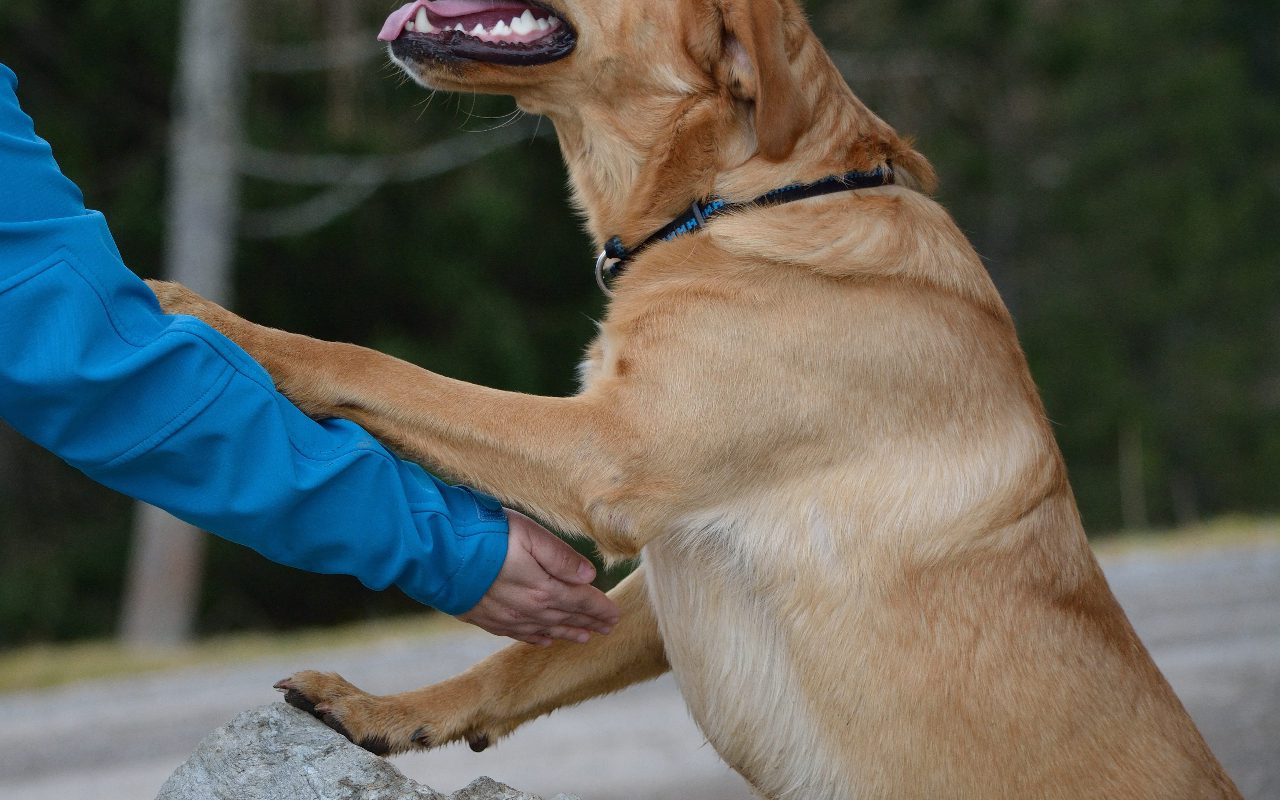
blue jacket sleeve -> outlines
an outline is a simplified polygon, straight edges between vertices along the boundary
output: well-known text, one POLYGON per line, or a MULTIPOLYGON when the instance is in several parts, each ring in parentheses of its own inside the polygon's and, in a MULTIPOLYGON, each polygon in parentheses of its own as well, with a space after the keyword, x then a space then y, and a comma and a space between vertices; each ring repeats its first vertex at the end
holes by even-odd
POLYGON ((124 266, 101 213, 85 210, 79 189, 64 177, 17 101, 14 74, 0 64, 0 418, 102 484, 161 507, 202 528, 248 546, 274 561, 316 572, 353 575, 374 590, 394 585, 418 601, 456 615, 475 605, 493 582, 506 556, 507 522, 498 501, 465 488, 447 486, 414 465, 397 459, 357 425, 343 420, 312 421, 277 392, 265 371, 235 344, 195 318, 163 315, 151 291, 124 266))

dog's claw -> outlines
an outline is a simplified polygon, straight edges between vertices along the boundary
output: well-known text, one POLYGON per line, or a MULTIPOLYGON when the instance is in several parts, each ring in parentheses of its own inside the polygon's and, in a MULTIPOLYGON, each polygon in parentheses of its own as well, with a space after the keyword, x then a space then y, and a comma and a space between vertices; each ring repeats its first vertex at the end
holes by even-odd
POLYGON ((284 699, 286 703, 319 718, 321 716, 317 712, 314 704, 299 691, 292 688, 285 689, 285 695, 284 699))

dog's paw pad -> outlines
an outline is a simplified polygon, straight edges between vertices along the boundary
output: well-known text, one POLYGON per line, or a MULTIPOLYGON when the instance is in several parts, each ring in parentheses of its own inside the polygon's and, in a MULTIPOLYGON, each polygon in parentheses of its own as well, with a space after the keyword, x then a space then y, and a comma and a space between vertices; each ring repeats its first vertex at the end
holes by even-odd
POLYGON ((322 714, 317 710, 316 705, 297 689, 289 688, 284 691, 284 700, 287 704, 304 711, 319 719, 322 714))

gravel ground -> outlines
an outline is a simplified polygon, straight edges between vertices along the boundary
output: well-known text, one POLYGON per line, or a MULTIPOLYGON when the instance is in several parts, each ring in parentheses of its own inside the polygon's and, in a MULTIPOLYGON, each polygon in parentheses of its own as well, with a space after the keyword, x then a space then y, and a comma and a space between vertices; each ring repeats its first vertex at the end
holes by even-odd
MULTIPOLYGON (((405 639, 322 653, 84 683, 57 689, 0 696, 0 800, 151 800, 163 781, 205 735, 244 709, 277 699, 272 682, 302 667, 337 670, 374 692, 400 690, 448 677, 502 644, 497 639, 461 630, 424 640, 405 639)), ((1213 748, 1248 800, 1280 800, 1280 545, 1270 543, 1219 550, 1141 550, 1104 558, 1104 567, 1122 604, 1213 748)), ((653 799, 746 800, 752 794, 705 743, 686 713, 670 677, 537 720, 489 751, 474 755, 465 746, 398 758, 396 764, 410 776, 441 791, 452 792, 482 773, 535 794, 573 792, 588 800, 653 799)))

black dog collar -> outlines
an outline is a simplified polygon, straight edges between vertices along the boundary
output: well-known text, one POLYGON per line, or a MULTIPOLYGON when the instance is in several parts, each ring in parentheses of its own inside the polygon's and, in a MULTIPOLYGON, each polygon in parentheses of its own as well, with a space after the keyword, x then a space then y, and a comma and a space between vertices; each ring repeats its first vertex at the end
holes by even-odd
POLYGON ((628 261, 652 245, 664 241, 670 241, 703 228, 712 219, 727 212, 762 206, 772 206, 832 193, 884 186, 895 183, 891 164, 870 171, 854 171, 826 177, 812 183, 797 183, 774 189, 752 200, 744 202, 730 202, 715 196, 693 203, 690 209, 630 248, 625 247, 618 236, 608 239, 596 262, 596 277, 602 291, 612 297, 605 278, 614 278, 624 270, 628 261))

